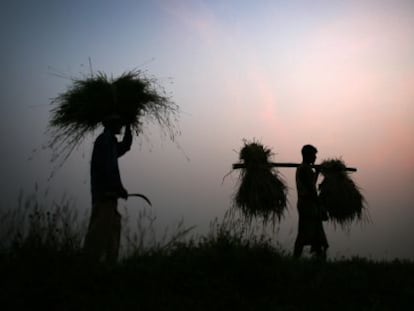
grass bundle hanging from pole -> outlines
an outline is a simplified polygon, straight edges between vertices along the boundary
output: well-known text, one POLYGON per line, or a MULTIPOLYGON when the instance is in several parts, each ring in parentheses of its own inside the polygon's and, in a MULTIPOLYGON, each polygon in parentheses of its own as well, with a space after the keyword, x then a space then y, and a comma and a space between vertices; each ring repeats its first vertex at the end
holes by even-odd
POLYGON ((83 79, 72 79, 72 84, 67 91, 61 94, 52 100, 51 118, 48 131, 51 135, 49 146, 55 153, 56 158, 63 154, 66 159, 72 151, 85 137, 89 133, 94 131, 106 117, 115 114, 119 115, 125 124, 130 125, 133 131, 138 135, 143 131, 143 120, 158 123, 163 131, 173 140, 179 132, 175 126, 179 110, 177 105, 171 101, 163 89, 154 78, 148 78, 140 71, 134 70, 122 74, 117 78, 109 78, 105 73, 99 73, 83 79))
POLYGON ((270 165, 270 159, 273 154, 270 149, 255 141, 251 142, 245 141, 243 146, 239 153, 239 158, 244 164, 240 174, 240 182, 238 190, 234 198, 234 203, 249 220, 255 217, 262 217, 264 222, 280 220, 287 206, 287 187, 282 179, 280 178, 276 169, 270 165))
POLYGON ((348 226, 355 221, 363 221, 366 208, 365 205, 365 200, 359 188, 351 178, 346 170, 345 163, 339 159, 330 159, 322 162, 320 168, 324 178, 319 187, 320 192, 319 196, 321 204, 326 208, 330 221, 336 224, 339 224, 344 227, 348 226))

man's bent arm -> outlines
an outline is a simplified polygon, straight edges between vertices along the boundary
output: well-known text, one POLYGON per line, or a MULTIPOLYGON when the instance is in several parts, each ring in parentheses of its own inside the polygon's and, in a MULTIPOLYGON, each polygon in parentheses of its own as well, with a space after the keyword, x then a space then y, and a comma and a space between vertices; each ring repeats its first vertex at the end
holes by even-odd
POLYGON ((129 125, 128 124, 125 128, 125 131, 124 136, 122 141, 117 144, 118 157, 120 157, 130 150, 132 143, 132 134, 131 129, 129 125))

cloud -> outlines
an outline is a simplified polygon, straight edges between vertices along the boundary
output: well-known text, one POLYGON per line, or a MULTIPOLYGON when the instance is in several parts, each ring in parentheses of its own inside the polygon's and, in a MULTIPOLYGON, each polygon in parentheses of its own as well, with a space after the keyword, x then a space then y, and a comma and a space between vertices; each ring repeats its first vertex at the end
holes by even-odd
POLYGON ((199 36, 202 41, 213 44, 216 39, 218 30, 216 28, 217 22, 212 11, 209 8, 203 1, 190 1, 172 0, 170 1, 159 1, 158 4, 161 9, 172 17, 188 30, 192 31, 199 36))

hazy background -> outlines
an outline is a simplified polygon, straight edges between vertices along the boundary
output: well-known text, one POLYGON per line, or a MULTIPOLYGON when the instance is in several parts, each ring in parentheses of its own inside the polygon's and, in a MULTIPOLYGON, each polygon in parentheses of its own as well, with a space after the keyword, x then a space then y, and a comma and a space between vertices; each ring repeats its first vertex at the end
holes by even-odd
MULTIPOLYGON (((48 182, 53 167, 50 152, 41 148, 49 139, 44 133, 49 119, 50 99, 65 91, 71 82, 69 78, 90 74, 89 57, 94 71, 102 71, 117 76, 125 71, 137 68, 157 77, 181 109, 179 146, 162 137, 156 127, 146 126, 147 138, 135 138, 132 150, 119 161, 125 187, 131 192, 141 191, 151 198, 160 227, 170 226, 183 218, 186 225, 196 225, 199 232, 207 230, 209 222, 228 210, 239 176, 234 173, 221 182, 237 158, 243 140, 256 138, 275 151, 274 160, 280 162, 301 162, 300 147, 309 142, 319 149, 318 160, 341 156, 348 165, 359 169, 352 177, 362 188, 368 202, 372 224, 353 226, 349 234, 326 225, 332 256, 360 255, 375 258, 414 258, 414 32, 414 1, 369 1, 172 1, 14 1, 2 4, 0 12, 1 35, 0 82, 1 208, 16 206, 19 190, 31 195, 37 182, 40 198, 46 190, 49 198, 60 199, 64 193, 74 199, 77 207, 86 213, 90 207, 89 180, 89 164, 94 136, 89 137, 48 182)), ((290 187, 290 209, 282 223, 278 237, 281 244, 290 250, 294 242, 297 227, 296 194, 293 169, 281 169, 290 187)), ((146 205, 136 198, 123 205, 132 215, 146 205)))

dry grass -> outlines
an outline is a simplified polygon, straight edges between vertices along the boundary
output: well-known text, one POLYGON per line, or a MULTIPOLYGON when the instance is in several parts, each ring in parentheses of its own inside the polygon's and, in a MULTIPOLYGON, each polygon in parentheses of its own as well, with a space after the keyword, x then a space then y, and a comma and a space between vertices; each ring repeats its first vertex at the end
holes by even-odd
POLYGON ((234 203, 236 207, 240 209, 245 216, 250 219, 254 217, 262 217, 264 222, 280 220, 287 206, 287 187, 284 182, 280 177, 277 170, 270 166, 270 160, 273 154, 270 149, 255 141, 249 142, 245 141, 243 146, 239 154, 240 160, 244 163, 244 167, 240 173, 240 184, 237 192, 234 198, 234 203))
POLYGON ((321 171, 324 177, 324 179, 320 186, 320 192, 319 197, 321 202, 328 212, 329 218, 332 222, 343 226, 347 226, 354 221, 361 221, 365 219, 365 200, 359 188, 346 171, 346 165, 341 159, 330 159, 322 162, 321 165, 321 171))
POLYGON ((67 158, 75 147, 84 139, 87 134, 94 131, 107 116, 114 114, 120 115, 124 123, 130 125, 138 136, 143 130, 143 120, 157 123, 166 134, 173 140, 179 132, 176 125, 179 110, 177 105, 166 95, 165 91, 157 82, 156 78, 149 78, 140 71, 129 71, 116 78, 111 78, 102 72, 83 79, 72 79, 72 85, 64 92, 52 100, 51 117, 48 132, 51 136, 49 145, 55 152, 57 158, 63 155, 67 158))

